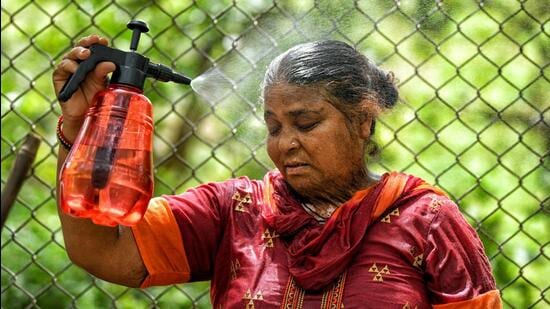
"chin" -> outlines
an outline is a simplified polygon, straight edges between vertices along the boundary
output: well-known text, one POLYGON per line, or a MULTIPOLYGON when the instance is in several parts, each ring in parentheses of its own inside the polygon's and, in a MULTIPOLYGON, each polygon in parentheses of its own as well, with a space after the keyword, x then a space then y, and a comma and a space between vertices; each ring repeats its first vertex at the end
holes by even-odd
POLYGON ((306 185, 311 182, 312 177, 304 174, 290 174, 284 173, 283 176, 285 180, 293 185, 298 186, 302 186, 306 185))
POLYGON ((321 192, 326 191, 321 187, 312 183, 310 178, 306 177, 293 177, 295 176, 289 178, 284 177, 286 181, 293 191, 300 196, 305 198, 312 197, 317 195, 321 192))

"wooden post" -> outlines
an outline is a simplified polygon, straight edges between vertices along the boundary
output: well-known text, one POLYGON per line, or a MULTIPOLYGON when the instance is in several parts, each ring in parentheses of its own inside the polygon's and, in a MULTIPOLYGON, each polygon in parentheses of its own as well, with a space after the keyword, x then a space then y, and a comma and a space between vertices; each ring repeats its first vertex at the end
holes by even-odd
POLYGON ((38 148, 41 142, 40 138, 30 132, 26 137, 17 155, 12 169, 1 195, 1 224, 0 229, 3 228, 6 218, 20 190, 29 170, 31 167, 37 153, 38 148))

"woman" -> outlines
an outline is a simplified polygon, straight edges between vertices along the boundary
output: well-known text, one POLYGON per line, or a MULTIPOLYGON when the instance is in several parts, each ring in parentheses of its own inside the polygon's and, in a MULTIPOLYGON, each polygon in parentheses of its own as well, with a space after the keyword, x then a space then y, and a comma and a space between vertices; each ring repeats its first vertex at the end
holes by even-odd
MULTIPOLYGON (((392 76, 382 71, 346 43, 334 41, 322 41, 295 46, 272 61, 265 76, 262 95, 268 132, 267 150, 277 169, 266 174, 263 180, 251 180, 245 177, 201 185, 178 195, 164 196, 152 199, 143 220, 133 228, 96 226, 89 221, 60 214, 68 254, 74 262, 99 278, 132 287, 143 287, 211 279, 211 299, 215 308, 429 308, 500 308, 500 300, 482 244, 474 231, 443 192, 416 177, 399 173, 387 173, 379 178, 368 173, 363 157, 378 113, 394 105, 398 96, 392 76)), ((62 137, 70 142, 76 137, 92 95, 104 87, 106 75, 116 67, 111 63, 101 63, 69 102, 62 105, 63 116, 62 137)), ((53 76, 56 93, 89 53, 87 47, 94 43, 107 44, 106 40, 94 35, 81 40, 60 63, 53 76)), ((60 147, 59 167, 64 161, 68 151, 60 147)))

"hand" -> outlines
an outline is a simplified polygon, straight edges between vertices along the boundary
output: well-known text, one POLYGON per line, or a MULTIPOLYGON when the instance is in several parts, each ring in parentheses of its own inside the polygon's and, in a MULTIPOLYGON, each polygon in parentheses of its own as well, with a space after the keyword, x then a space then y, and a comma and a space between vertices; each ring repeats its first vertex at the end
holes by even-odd
MULTIPOLYGON (((105 89, 107 82, 107 74, 114 71, 116 68, 115 64, 111 62, 101 62, 96 67, 86 78, 81 84, 79 88, 68 101, 61 103, 61 108, 64 119, 63 128, 63 132, 66 137, 72 141, 76 136, 83 122, 86 113, 91 103, 93 96, 99 91, 105 89)), ((58 65, 53 73, 52 78, 56 96, 57 96, 70 75, 74 73, 77 69, 80 61, 87 59, 90 55, 90 50, 87 48, 93 44, 109 45, 107 39, 95 35, 91 35, 81 39, 63 58, 58 65)))

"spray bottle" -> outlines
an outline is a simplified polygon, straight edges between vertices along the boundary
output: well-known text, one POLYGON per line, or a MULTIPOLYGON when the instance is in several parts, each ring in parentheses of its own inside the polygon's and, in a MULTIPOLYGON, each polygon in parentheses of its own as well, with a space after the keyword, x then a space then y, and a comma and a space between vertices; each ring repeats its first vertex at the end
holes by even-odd
POLYGON ((77 70, 67 81, 60 92, 58 98, 61 102, 68 100, 99 62, 108 61, 115 63, 116 68, 106 89, 99 92, 94 96, 91 106, 87 113, 82 127, 61 170, 60 183, 60 200, 61 208, 65 213, 78 217, 91 219, 94 223, 109 226, 123 225, 132 226, 142 218, 153 192, 152 155, 152 141, 153 133, 152 106, 150 100, 142 94, 145 78, 151 77, 164 82, 171 81, 183 84, 190 84, 191 80, 163 65, 150 62, 148 58, 136 52, 141 33, 150 31, 145 23, 140 21, 132 21, 126 26, 133 31, 129 53, 99 44, 90 45, 91 56, 80 64, 77 70))

